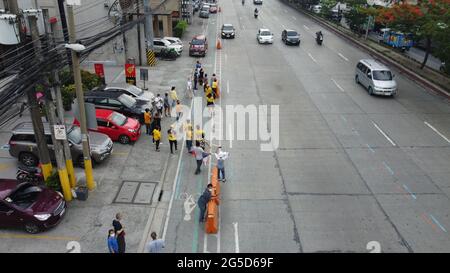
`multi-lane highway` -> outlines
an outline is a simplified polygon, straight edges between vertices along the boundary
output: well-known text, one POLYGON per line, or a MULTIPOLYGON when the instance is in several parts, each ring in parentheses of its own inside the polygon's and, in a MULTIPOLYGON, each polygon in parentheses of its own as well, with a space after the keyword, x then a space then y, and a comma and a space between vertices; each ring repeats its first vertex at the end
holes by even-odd
POLYGON ((277 0, 264 0, 258 19, 253 18, 254 5, 248 0, 243 7, 240 0, 219 1, 222 12, 205 20, 196 17, 190 32, 206 33, 210 42, 210 51, 202 61, 209 76, 214 72, 219 75, 222 98, 216 103, 224 108, 228 105, 258 105, 279 106, 279 144, 274 151, 261 151, 262 140, 236 140, 236 127, 230 128, 231 120, 214 118, 216 128, 223 128, 225 139, 211 141, 216 145, 221 144, 231 155, 226 162, 227 182, 222 185, 219 234, 206 236, 203 225, 198 224, 198 209, 190 211, 186 199, 190 196, 196 200, 208 181, 208 166, 203 166, 204 172, 199 176, 194 175, 195 161, 185 150, 179 162, 165 238, 168 252, 369 252, 368 247, 379 245, 381 252, 448 252, 450 248, 450 103, 434 95, 394 70, 400 93, 393 98, 371 96, 354 81, 356 63, 369 55, 323 28, 307 17, 277 0), (232 23, 237 29, 237 39, 223 41, 221 51, 214 48, 219 26, 223 23, 232 23), (301 47, 288 47, 281 42, 281 30, 291 27, 301 34, 301 47), (276 39, 273 45, 259 45, 256 40, 257 28, 270 28, 276 39), (318 46, 314 39, 314 33, 319 30, 324 33, 324 45, 318 46))

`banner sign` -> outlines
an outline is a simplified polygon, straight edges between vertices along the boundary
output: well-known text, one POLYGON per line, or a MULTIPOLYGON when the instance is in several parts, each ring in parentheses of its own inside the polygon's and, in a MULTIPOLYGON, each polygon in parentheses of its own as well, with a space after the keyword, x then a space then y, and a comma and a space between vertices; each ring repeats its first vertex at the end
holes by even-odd
POLYGON ((130 84, 136 85, 136 67, 134 64, 130 64, 129 63, 125 64, 125 71, 126 81, 129 85, 130 84))

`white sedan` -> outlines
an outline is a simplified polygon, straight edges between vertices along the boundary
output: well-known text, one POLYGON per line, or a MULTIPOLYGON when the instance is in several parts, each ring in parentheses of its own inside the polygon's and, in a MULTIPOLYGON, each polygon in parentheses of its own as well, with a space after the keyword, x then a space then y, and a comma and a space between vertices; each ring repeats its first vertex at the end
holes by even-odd
POLYGON ((257 35, 257 39, 258 43, 262 44, 263 43, 273 44, 274 38, 274 37, 270 30, 268 29, 259 29, 257 35))

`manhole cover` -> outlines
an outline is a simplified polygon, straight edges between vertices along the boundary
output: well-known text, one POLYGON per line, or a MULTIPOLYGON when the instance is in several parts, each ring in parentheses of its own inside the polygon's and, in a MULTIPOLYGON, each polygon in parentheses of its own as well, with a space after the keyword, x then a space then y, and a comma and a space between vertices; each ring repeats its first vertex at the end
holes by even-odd
POLYGON ((130 181, 124 180, 121 185, 117 194, 113 202, 113 203, 130 204, 138 204, 147 205, 151 204, 156 186, 158 182, 144 181, 130 181))

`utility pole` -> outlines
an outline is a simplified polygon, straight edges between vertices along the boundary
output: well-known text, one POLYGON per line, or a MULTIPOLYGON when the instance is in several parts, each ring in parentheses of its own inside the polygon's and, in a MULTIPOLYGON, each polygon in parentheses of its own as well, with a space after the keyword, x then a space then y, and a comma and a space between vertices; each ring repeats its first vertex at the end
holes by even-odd
MULTIPOLYGON (((142 62, 141 45, 141 23, 142 22, 138 22, 137 26, 138 42, 138 53, 139 63, 138 61, 139 66, 142 66, 142 62)), ((136 0, 137 20, 139 21, 140 17, 140 0, 136 0)))
MULTIPOLYGON (((28 98, 28 102, 30 106, 31 117, 40 160, 43 175, 45 181, 52 173, 52 164, 50 158, 48 147, 43 124, 36 97, 35 89, 30 89, 27 93, 28 98)), ((37 62, 41 62, 42 58, 41 51, 41 47, 37 25, 37 16, 29 15, 28 18, 30 26, 31 37, 34 42, 33 43, 35 53, 37 62)))
POLYGON ((7 5, 7 9, 8 9, 10 13, 17 15, 19 15, 19 10, 17 2, 17 0, 8 0, 6 1, 7 5))
MULTIPOLYGON (((86 177, 86 185, 89 190, 93 190, 95 186, 92 169, 92 163, 90 155, 90 150, 88 138, 86 115, 85 107, 84 96, 82 88, 82 83, 80 67, 79 58, 79 53, 72 49, 72 59, 74 78, 76 89, 76 94, 79 108, 80 118, 80 123, 82 138, 84 165, 86 177)), ((74 18, 73 8, 71 5, 67 5, 68 20, 69 28, 69 36, 71 45, 76 43, 75 21, 74 18)))
POLYGON ((147 43, 146 47, 147 61, 147 65, 154 66, 156 65, 156 60, 154 50, 153 41, 154 37, 153 28, 153 17, 152 10, 150 5, 149 0, 143 0, 144 6, 144 13, 145 17, 146 17, 144 26, 145 28, 145 34, 147 43))
POLYGON ((125 10, 123 10, 123 12, 120 24, 121 24, 121 27, 122 37, 124 52, 123 50, 125 62, 126 63, 128 59, 128 55, 127 42, 125 30, 124 25, 126 24, 127 20, 127 14, 125 10))
POLYGON ((50 100, 46 100, 47 111, 50 127, 52 141, 54 148, 60 182, 65 200, 70 202, 72 199, 71 187, 70 184, 68 174, 64 157, 63 147, 60 141, 56 139, 55 133, 54 126, 59 123, 56 118, 55 111, 55 96, 57 84, 53 83, 53 88, 50 92, 51 96, 50 100))
MULTIPOLYGON (((58 6, 61 22, 62 29, 64 38, 65 43, 69 43, 69 35, 68 30, 66 17, 65 13, 64 0, 58 0, 58 6)), ((71 54, 70 50, 66 50, 67 54, 68 64, 69 62, 69 68, 72 64, 71 54)))
MULTIPOLYGON (((62 97, 61 93, 59 75, 57 70, 53 70, 53 81, 54 93, 52 93, 52 99, 56 106, 57 114, 57 118, 55 122, 56 123, 61 125, 65 125, 63 104, 62 101, 62 97)), ((71 188, 76 187, 76 178, 74 170, 73 162, 68 140, 67 139, 63 140, 62 139, 65 160, 68 176, 71 188)), ((54 29, 51 25, 51 29, 49 35, 49 39, 54 49, 56 46, 54 40, 54 29)))

